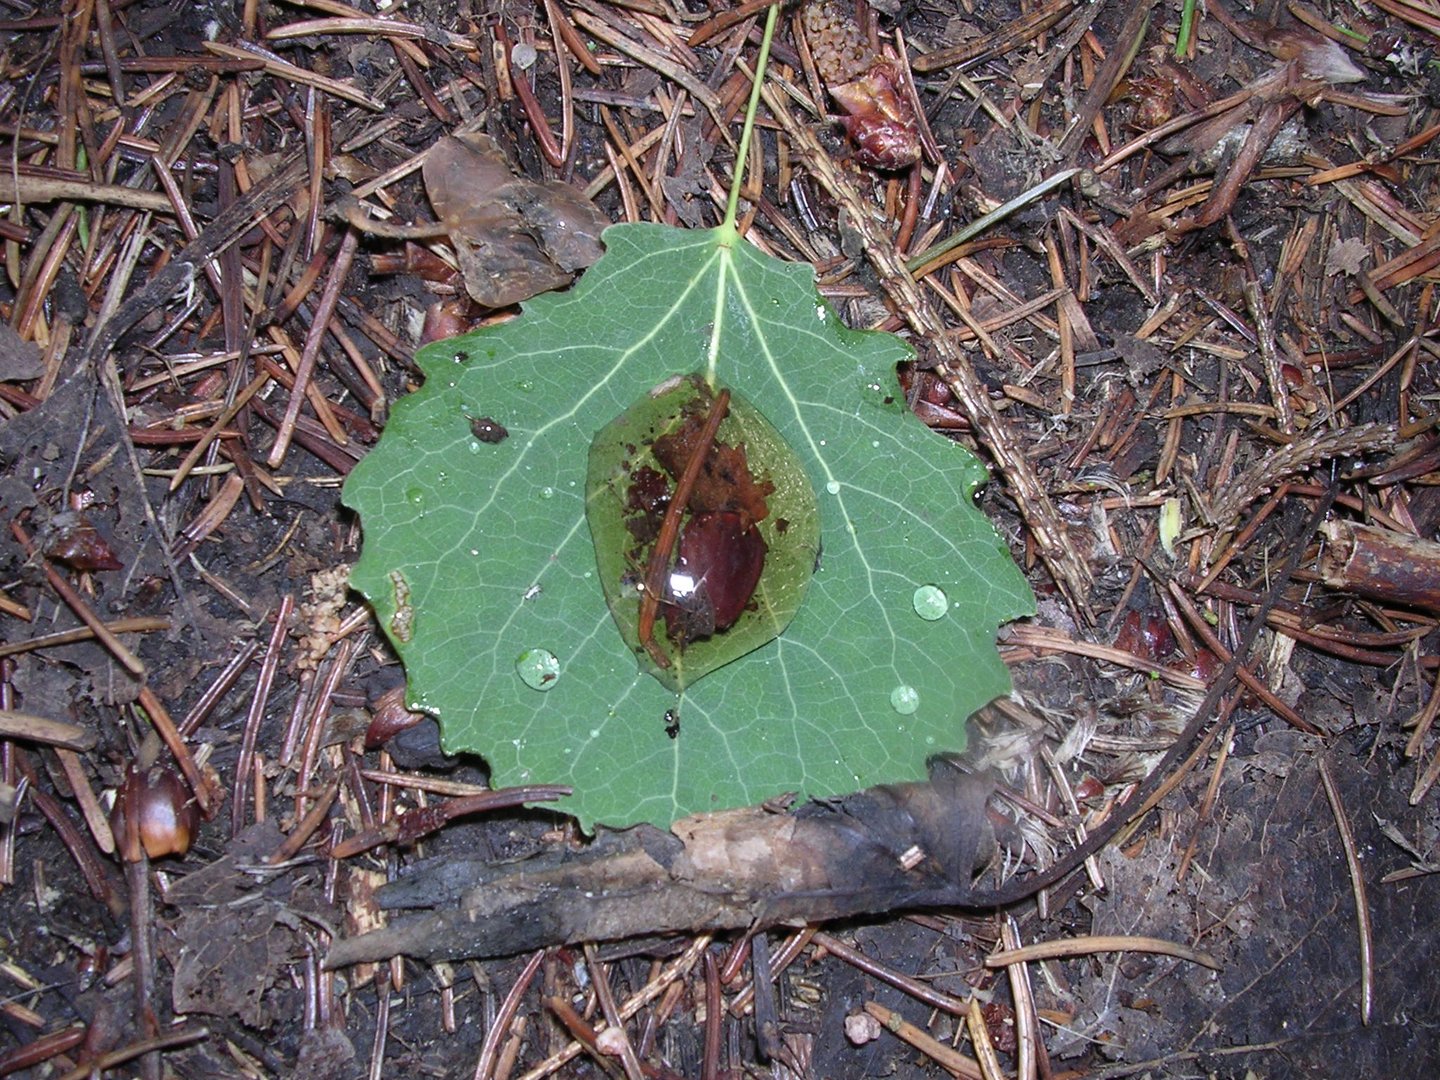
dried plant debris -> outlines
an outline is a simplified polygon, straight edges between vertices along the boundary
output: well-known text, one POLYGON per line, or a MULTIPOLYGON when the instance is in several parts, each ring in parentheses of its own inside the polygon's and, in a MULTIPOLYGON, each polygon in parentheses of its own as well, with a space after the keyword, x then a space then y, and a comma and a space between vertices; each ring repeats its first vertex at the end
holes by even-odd
POLYGON ((39 378, 46 368, 40 350, 34 342, 22 339, 10 325, 0 322, 0 382, 21 382, 39 378))
POLYGON ((828 92, 845 114, 839 121, 854 144, 856 162, 873 168, 892 171, 906 169, 919 160, 922 150, 916 114, 905 85, 905 77, 895 61, 876 52, 855 17, 855 5, 844 0, 810 0, 801 7, 800 23, 817 71, 828 92))
POLYGON ((263 888, 265 882, 284 885, 288 878, 264 867, 264 861, 280 844, 282 837, 271 822, 253 826, 233 842, 225 855, 181 879, 166 895, 167 903, 180 913, 159 941, 163 953, 174 969, 173 1001, 176 1012, 238 1017, 254 1028, 263 1029, 272 1022, 265 993, 284 973, 290 954, 299 946, 297 917, 286 908, 287 889, 263 888))
POLYGON ((594 842, 576 853, 561 849, 512 866, 449 858, 420 866, 411 876, 378 891, 383 908, 438 910, 335 945, 326 962, 333 967, 402 954, 432 959, 508 955, 551 945, 661 933, 818 921, 942 902, 968 883, 994 857, 994 831, 984 809, 992 781, 937 761, 930 782, 876 787, 844 798, 808 804, 786 814, 765 806, 694 816, 675 823, 669 834, 647 825, 620 832, 600 830, 594 842))
POLYGON ((488 308, 504 307, 569 284, 575 272, 596 262, 603 252, 599 237, 610 220, 571 186, 558 181, 536 181, 515 174, 501 147, 483 133, 444 137, 427 153, 422 174, 432 207, 446 227, 462 271, 466 290, 474 301, 488 308))

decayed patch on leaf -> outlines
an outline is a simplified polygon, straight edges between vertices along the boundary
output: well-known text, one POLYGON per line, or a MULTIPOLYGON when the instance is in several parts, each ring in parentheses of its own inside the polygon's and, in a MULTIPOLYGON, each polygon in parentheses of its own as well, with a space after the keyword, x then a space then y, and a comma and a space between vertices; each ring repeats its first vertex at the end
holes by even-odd
POLYGON ((777 638, 793 618, 809 584, 819 547, 819 517, 814 490, 793 451, 765 417, 727 387, 714 391, 699 374, 671 379, 653 389, 597 434, 590 449, 587 479, 587 516, 607 604, 624 640, 646 670, 677 692, 711 671, 777 638))

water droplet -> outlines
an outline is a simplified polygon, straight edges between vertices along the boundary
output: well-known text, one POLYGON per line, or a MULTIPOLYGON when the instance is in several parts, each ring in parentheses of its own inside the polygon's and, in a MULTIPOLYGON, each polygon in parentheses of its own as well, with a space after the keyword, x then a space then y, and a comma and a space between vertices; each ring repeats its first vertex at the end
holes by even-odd
POLYGON ((531 392, 534 388, 534 382, 529 379, 523 379, 516 384, 517 388, 523 392, 531 392))
POLYGON ((516 670, 523 682, 531 688, 542 691, 548 691, 555 685, 560 673, 560 666, 557 656, 548 650, 539 648, 531 648, 521 653, 516 659, 516 670))
POLYGON ((541 489, 539 494, 542 499, 549 499, 553 498, 555 491, 553 487, 547 486, 541 489))
POLYGON ((912 602, 916 614, 928 621, 935 621, 944 617, 948 610, 949 604, 948 597, 942 589, 933 585, 922 585, 914 591, 912 602))
POLYGON ((418 505, 424 502, 424 491, 419 487, 409 487, 405 493, 405 497, 410 503, 418 505))
POLYGON ((914 688, 908 685, 901 685, 894 688, 890 695, 890 702, 895 711, 902 715, 909 715, 915 713, 919 706, 919 694, 914 688))

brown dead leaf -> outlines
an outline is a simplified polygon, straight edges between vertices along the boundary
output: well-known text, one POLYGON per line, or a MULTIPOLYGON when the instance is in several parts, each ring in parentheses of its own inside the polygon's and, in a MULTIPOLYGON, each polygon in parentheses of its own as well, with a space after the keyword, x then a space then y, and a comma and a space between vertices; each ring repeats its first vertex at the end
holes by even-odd
POLYGON ((1333 243, 1326 257, 1325 272, 1328 277, 1338 274, 1353 275, 1359 272, 1363 264, 1371 255, 1370 246, 1360 239, 1354 237, 1333 243))
POLYGON ((286 922, 294 922, 280 902, 260 893, 254 876, 243 868, 278 847, 280 836, 272 823, 261 823, 246 830, 231 844, 229 854, 179 880, 166 894, 166 903, 180 911, 171 924, 173 932, 159 937, 160 948, 174 969, 172 995, 175 1012, 237 1017, 254 1028, 263 1028, 269 1024, 264 1002, 265 992, 279 976, 296 945, 296 933, 286 922))
POLYGON ((459 262, 468 294, 478 303, 491 308, 507 306, 569 284, 575 271, 593 264, 603 252, 598 236, 610 222, 598 208, 568 185, 557 181, 538 182, 514 175, 501 147, 490 137, 475 133, 443 138, 426 157, 422 175, 433 208, 447 228, 459 262))

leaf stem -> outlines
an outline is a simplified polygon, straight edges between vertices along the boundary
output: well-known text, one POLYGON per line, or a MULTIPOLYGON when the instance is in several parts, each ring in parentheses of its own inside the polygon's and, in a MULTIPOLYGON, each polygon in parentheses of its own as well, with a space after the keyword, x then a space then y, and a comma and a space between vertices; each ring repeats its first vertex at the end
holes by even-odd
POLYGON ((778 0, 769 8, 755 69, 755 74, 735 161, 725 217, 721 227, 733 230, 735 226, 739 199, 763 81, 768 62, 769 53, 777 22, 780 4, 778 0))

